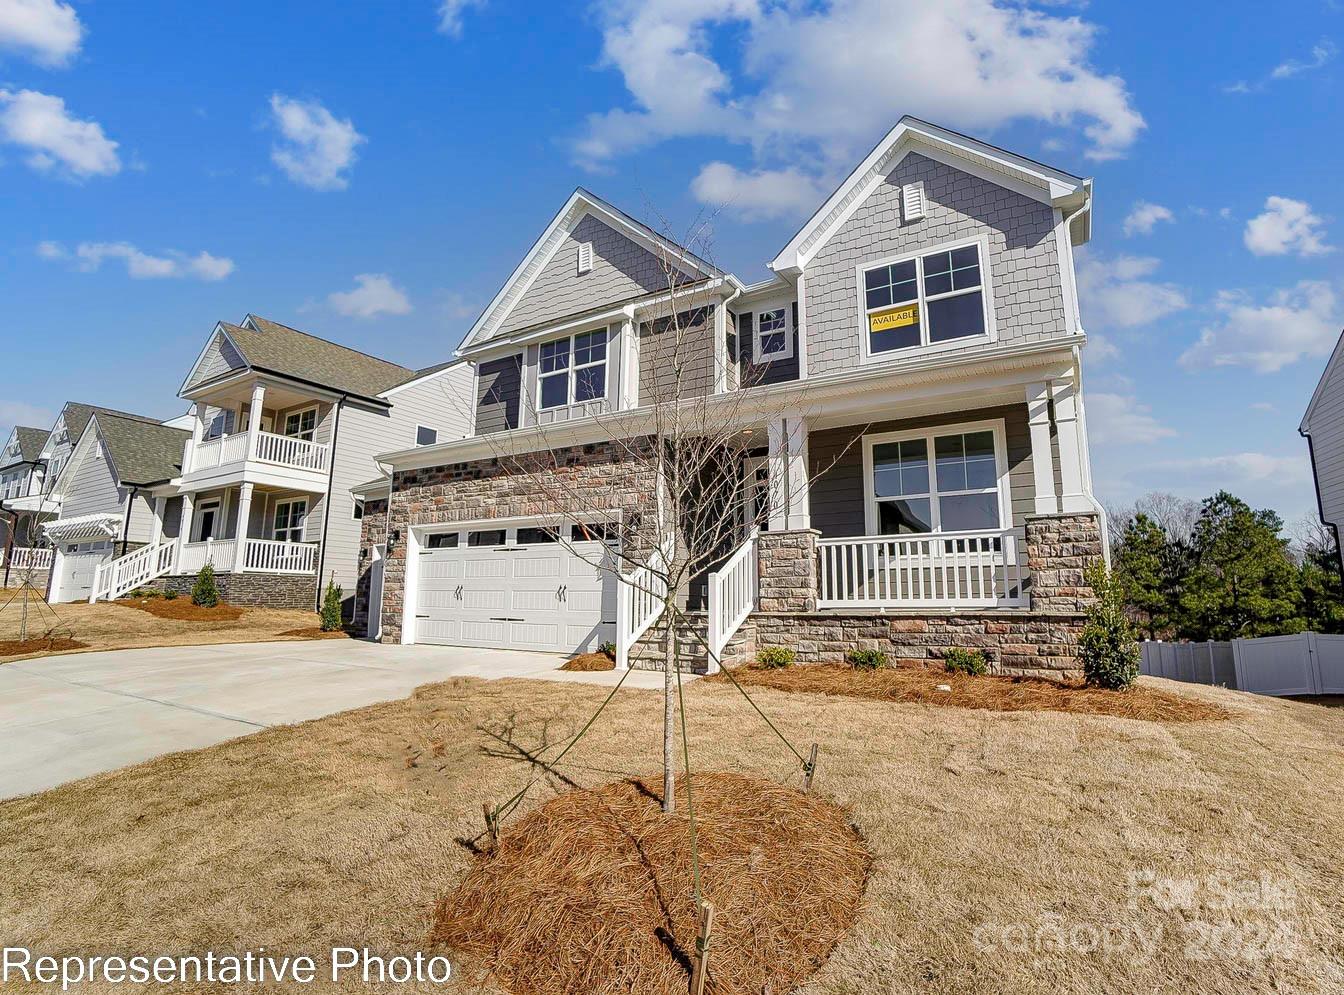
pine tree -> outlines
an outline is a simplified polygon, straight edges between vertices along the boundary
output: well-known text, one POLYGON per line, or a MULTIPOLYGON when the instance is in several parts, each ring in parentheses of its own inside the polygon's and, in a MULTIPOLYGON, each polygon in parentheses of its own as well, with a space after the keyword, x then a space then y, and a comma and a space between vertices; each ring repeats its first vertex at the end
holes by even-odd
POLYGON ((325 589, 320 614, 320 626, 322 631, 327 632, 341 630, 343 624, 342 615, 342 605, 343 589, 338 585, 334 583, 334 574, 325 589))

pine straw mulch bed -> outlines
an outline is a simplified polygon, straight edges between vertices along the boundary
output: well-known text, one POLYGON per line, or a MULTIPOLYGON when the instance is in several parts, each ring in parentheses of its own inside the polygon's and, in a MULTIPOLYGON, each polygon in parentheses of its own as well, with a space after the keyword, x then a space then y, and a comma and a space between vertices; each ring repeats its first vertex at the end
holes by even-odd
POLYGON ((277 634, 283 637, 290 637, 314 640, 327 639, 341 639, 350 638, 348 633, 341 630, 325 631, 319 626, 311 626, 283 631, 277 634))
POLYGON ((150 598, 119 599, 115 604, 144 611, 159 618, 184 621, 203 622, 237 621, 245 613, 245 608, 221 603, 212 608, 196 605, 189 598, 181 597, 170 599, 159 597, 150 598))
MULTIPOLYGON (((1078 683, 1036 678, 988 675, 976 676, 923 667, 896 667, 862 671, 846 664, 805 664, 784 668, 769 669, 751 665, 734 669, 733 676, 743 685, 795 692, 835 695, 1007 712, 1052 711, 1162 722, 1190 722, 1228 719, 1233 713, 1208 702, 1139 685, 1122 692, 1091 687, 1078 683), (939 685, 949 685, 950 691, 938 690, 939 685)), ((728 678, 720 673, 706 680, 728 683, 728 678)))
MULTIPOLYGON (((486 852, 452 893, 438 903, 431 940, 480 957, 474 969, 488 973, 514 995, 637 993, 644 995, 686 995, 698 931, 684 775, 678 778, 678 812, 665 816, 660 807, 661 779, 629 779, 564 794, 503 829, 497 849, 486 852)), ((691 776, 704 895, 715 907, 707 990, 715 995, 784 994, 816 971, 855 921, 873 861, 870 852, 840 807, 767 780, 732 773, 704 772, 691 776)))
POLYGON ((601 652, 592 652, 578 655, 570 659, 558 669, 563 671, 574 672, 588 672, 611 671, 615 669, 615 663, 614 659, 601 652))
POLYGON ((0 657, 17 656, 36 653, 53 653, 85 648, 87 644, 65 636, 44 635, 39 637, 22 640, 0 640, 0 657))

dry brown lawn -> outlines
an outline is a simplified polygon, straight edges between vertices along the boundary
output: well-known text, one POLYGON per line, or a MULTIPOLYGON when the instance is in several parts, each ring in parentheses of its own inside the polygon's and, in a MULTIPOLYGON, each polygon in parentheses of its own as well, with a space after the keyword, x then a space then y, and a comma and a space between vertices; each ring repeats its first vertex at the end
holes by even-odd
MULTIPOLYGON (((1144 684, 1232 708, 1223 721, 1162 723, 1053 712, 999 712, 760 690, 756 700, 798 748, 822 744, 816 791, 845 810, 875 857, 858 922, 800 991, 809 995, 1064 993, 1332 993, 1344 990, 1344 715, 1339 710, 1144 679, 1144 684)), ((332 944, 351 943, 389 952, 422 949, 437 906, 471 870, 482 831, 481 804, 503 802, 532 776, 529 755, 574 733, 607 692, 604 688, 571 684, 460 679, 391 702, 150 762, 0 805, 0 918, 7 943, 57 952, 267 950, 324 954, 332 944)), ((591 787, 657 769, 661 747, 658 694, 623 689, 555 777, 538 783, 514 820, 574 785, 591 787)), ((701 681, 686 687, 695 765, 798 784, 798 764, 730 685, 701 681)), ((471 981, 473 961, 456 952, 464 978, 442 990, 495 992, 471 981)), ((732 921, 720 918, 717 944, 743 942, 732 921)), ((669 903, 690 901, 685 881, 669 903)))
MULTIPOLYGON (((317 624, 316 612, 281 609, 231 608, 200 619, 163 618, 124 603, 100 602, 92 605, 82 602, 50 606, 29 603, 29 636, 47 634, 72 639, 84 645, 81 650, 62 649, 54 652, 79 652, 146 647, 285 640, 311 637, 293 635, 293 630, 312 630, 317 624)), ((15 603, 0 613, 0 643, 17 639, 20 627, 19 605, 15 603)), ((170 608, 180 602, 191 607, 189 599, 150 599, 151 606, 170 608)), ((0 663, 50 654, 45 652, 4 655, 0 649, 0 663)))

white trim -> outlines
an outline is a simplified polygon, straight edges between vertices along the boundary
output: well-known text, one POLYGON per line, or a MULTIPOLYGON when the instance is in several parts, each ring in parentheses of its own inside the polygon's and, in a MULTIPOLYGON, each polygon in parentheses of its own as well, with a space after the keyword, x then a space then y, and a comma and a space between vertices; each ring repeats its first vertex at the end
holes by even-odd
POLYGON ((809 325, 806 308, 806 281, 805 274, 799 273, 796 287, 797 297, 797 319, 798 380, 805 380, 808 375, 808 341, 807 329, 809 325))
POLYGON ((321 423, 320 414, 320 405, 316 403, 310 403, 294 409, 285 410, 278 413, 285 423, 278 427, 282 430, 278 433, 287 437, 316 443, 317 429, 321 423), (302 427, 302 416, 310 411, 314 412, 314 419, 310 437, 304 438, 302 427), (298 417, 300 421, 300 433, 292 436, 288 431, 288 420, 292 417, 298 417))
POLYGON ((1028 411, 1029 432, 1033 465, 1034 497, 1034 510, 1036 514, 1053 514, 1058 512, 1059 508, 1055 485, 1054 464, 1051 442, 1049 400, 1049 383, 1042 381, 1026 385, 1025 395, 1028 411))
MULTIPOLYGON (((855 282, 859 310, 861 343, 860 360, 862 364, 881 364, 964 347, 994 343, 998 340, 993 285, 989 262, 989 246, 987 234, 933 245, 920 250, 861 262, 855 266, 855 282), (984 313, 985 331, 982 335, 967 336, 934 343, 929 340, 930 326, 924 282, 923 257, 949 251, 976 245, 979 254, 980 284, 978 289, 981 294, 984 313), (913 260, 916 264, 916 283, 921 341, 919 345, 877 353, 871 352, 871 337, 868 325, 868 317, 871 310, 867 305, 865 273, 870 270, 913 260)), ((958 295, 956 292, 935 295, 935 301, 958 295)), ((959 293, 968 294, 976 291, 967 290, 959 293)))
POLYGON ((795 330, 792 318, 792 301, 776 306, 766 306, 753 311, 752 330, 752 364, 757 364, 787 360, 794 356, 793 342, 795 330), (782 351, 766 353, 762 349, 763 334, 761 330, 761 318, 763 314, 777 312, 782 312, 784 325, 783 329, 784 347, 782 351))
POLYGON ((440 369, 413 378, 386 390, 377 395, 378 398, 386 399, 403 390, 416 385, 424 383, 455 371, 464 364, 467 360, 456 360, 440 369))
MULTIPOLYGON (((193 502, 191 511, 192 517, 188 523, 187 536, 187 542, 192 543, 205 541, 206 537, 201 534, 198 524, 203 512, 212 506, 215 513, 213 524, 217 529, 224 516, 224 495, 193 502)), ((215 535, 207 538, 217 538, 215 535)))
POLYGON ((426 445, 432 445, 437 444, 439 431, 436 427, 416 423, 413 435, 413 442, 416 447, 420 447, 426 445), (419 432, 423 429, 434 433, 434 440, 427 443, 421 443, 419 440, 419 432))
MULTIPOLYGON (((273 541, 303 542, 307 541, 307 527, 310 509, 308 496, 297 496, 288 498, 276 499, 269 509, 270 515, 267 525, 267 529, 273 541), (296 540, 287 534, 283 540, 276 534, 278 530, 275 526, 275 513, 282 507, 299 503, 304 505, 301 522, 298 528, 300 535, 296 540)), ((282 531, 289 533, 295 530, 292 526, 282 531)))
POLYGON ((205 345, 190 368, 178 392, 179 396, 185 397, 189 388, 194 375, 211 347, 219 337, 223 337, 233 349, 239 358, 243 360, 244 366, 231 368, 231 373, 236 373, 251 369, 250 365, 244 353, 231 338, 223 326, 224 322, 217 322, 205 345))
MULTIPOLYGON (((919 439, 927 440, 927 468, 929 483, 930 512, 934 533, 941 532, 940 494, 937 487, 936 470, 936 438, 987 431, 993 432, 996 467, 996 486, 1000 516, 999 531, 1014 528, 1011 500, 1009 467, 1006 450, 1006 431, 1004 418, 972 422, 939 424, 924 428, 863 435, 864 503, 865 534, 869 536, 880 535, 874 480, 873 450, 876 445, 919 439)), ((949 493, 984 493, 986 489, 971 489, 949 493)), ((902 535, 920 535, 933 533, 902 533, 902 535)))
POLYGON ((1056 207, 1053 212, 1055 219, 1054 233, 1057 257, 1057 266, 1061 280, 1061 286, 1066 323, 1071 331, 1082 331, 1082 325, 1076 285, 1072 247, 1072 243, 1067 231, 1063 211, 1056 207))
POLYGON ((1344 333, 1341 333, 1323 371, 1299 425, 1299 433, 1306 435, 1311 435, 1310 421, 1313 414, 1324 393, 1327 384, 1344 358, 1344 333))
POLYGON ((362 522, 365 512, 366 499, 352 496, 351 520, 362 522))

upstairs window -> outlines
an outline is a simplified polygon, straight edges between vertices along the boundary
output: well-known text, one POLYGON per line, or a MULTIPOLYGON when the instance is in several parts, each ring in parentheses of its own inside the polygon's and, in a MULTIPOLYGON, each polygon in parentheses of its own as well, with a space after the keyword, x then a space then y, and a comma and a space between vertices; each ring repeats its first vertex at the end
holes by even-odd
POLYGON ((938 532, 993 531, 1002 527, 1001 496, 1004 485, 995 429, 977 427, 972 431, 945 430, 877 436, 865 440, 865 460, 871 493, 868 523, 870 533, 883 535, 938 532))
POLYGON ((988 314, 980 247, 978 242, 871 266, 861 270, 868 350, 870 356, 988 334, 988 314))
POLYGON ((606 394, 607 329, 599 329, 569 338, 543 344, 540 350, 538 375, 539 383, 540 408, 547 409, 604 398, 606 394))
POLYGON ((437 442, 437 430, 426 426, 417 426, 416 430, 415 443, 417 447, 432 445, 437 442))
POLYGON ((284 429, 284 436, 310 441, 314 438, 317 413, 316 408, 309 408, 302 411, 289 413, 285 416, 284 429))
POLYGON ((768 361, 788 358, 792 353, 792 337, 790 333, 789 322, 790 307, 780 307, 761 311, 756 315, 754 350, 757 361, 768 361))

